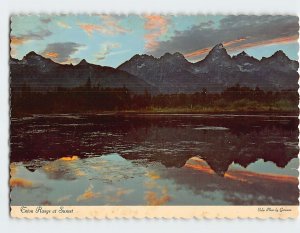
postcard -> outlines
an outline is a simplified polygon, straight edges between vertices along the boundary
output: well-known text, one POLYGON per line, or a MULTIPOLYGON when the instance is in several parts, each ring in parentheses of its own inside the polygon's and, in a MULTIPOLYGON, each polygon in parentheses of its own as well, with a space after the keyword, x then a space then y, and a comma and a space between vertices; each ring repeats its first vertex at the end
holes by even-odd
POLYGON ((136 14, 122 15, 100 14, 12 14, 10 20, 10 204, 12 217, 23 218, 208 218, 297 218, 299 205, 298 172, 299 163, 298 130, 299 101, 298 86, 299 17, 291 15, 270 15, 136 14))

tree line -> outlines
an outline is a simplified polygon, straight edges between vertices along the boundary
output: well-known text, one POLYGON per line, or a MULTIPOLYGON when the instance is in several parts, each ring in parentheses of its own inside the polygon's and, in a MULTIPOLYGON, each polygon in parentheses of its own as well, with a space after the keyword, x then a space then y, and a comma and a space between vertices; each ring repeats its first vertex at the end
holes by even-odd
POLYGON ((83 113, 106 111, 143 111, 163 109, 184 109, 187 111, 218 108, 220 110, 237 110, 242 109, 238 107, 246 106, 246 109, 259 110, 264 106, 264 110, 272 110, 272 107, 280 106, 284 109, 290 109, 297 111, 298 101, 299 97, 297 91, 288 90, 282 91, 265 91, 257 87, 253 89, 248 87, 237 85, 230 87, 219 93, 210 93, 204 88, 198 92, 190 94, 183 93, 151 95, 146 89, 142 94, 137 94, 129 91, 126 87, 120 88, 110 88, 92 87, 88 81, 84 86, 73 88, 57 88, 54 90, 46 92, 38 92, 24 84, 20 89, 11 88, 11 115, 17 115, 27 113, 74 113, 78 112, 83 113))

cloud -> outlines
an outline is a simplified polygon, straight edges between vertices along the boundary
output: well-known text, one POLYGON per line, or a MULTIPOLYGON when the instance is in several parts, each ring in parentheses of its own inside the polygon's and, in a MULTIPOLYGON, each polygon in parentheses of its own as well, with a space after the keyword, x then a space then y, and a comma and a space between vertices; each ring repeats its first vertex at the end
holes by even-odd
POLYGON ((146 15, 144 16, 146 20, 144 25, 144 29, 148 31, 144 36, 145 40, 145 49, 148 51, 152 51, 156 49, 159 45, 158 39, 162 36, 167 33, 168 29, 168 21, 164 16, 156 15, 146 15))
POLYGON ((20 46, 26 43, 36 40, 42 40, 51 35, 52 35, 52 32, 48 30, 41 29, 38 31, 34 31, 36 32, 30 31, 24 34, 12 35, 10 37, 10 42, 11 52, 10 50, 11 56, 16 57, 18 52, 17 50, 18 46, 20 46))
POLYGON ((68 29, 73 28, 71 26, 66 23, 61 21, 57 21, 57 25, 60 27, 64 29, 68 29))
POLYGON ((52 32, 48 30, 41 29, 41 30, 33 32, 34 31, 30 31, 24 34, 12 35, 10 36, 11 44, 12 46, 16 46, 21 45, 27 42, 34 40, 42 40, 47 37, 53 34, 52 33, 52 32))
POLYGON ((126 33, 130 32, 130 30, 125 28, 120 25, 119 21, 116 17, 109 15, 100 15, 100 17, 102 21, 103 25, 107 26, 111 31, 114 34, 126 33))
POLYGON ((43 56, 48 57, 54 60, 55 62, 64 63, 71 61, 73 61, 72 60, 71 56, 81 49, 85 47, 84 45, 73 42, 63 42, 59 43, 54 43, 48 44, 44 51, 42 53, 43 56))
POLYGON ((112 51, 112 50, 116 48, 120 48, 120 44, 118 43, 105 43, 101 45, 101 49, 100 50, 95 56, 95 57, 97 61, 105 59, 112 51))
POLYGON ((174 36, 167 41, 160 41, 156 48, 150 53, 155 56, 160 56, 166 52, 174 52, 178 51, 183 53, 188 57, 186 58, 195 59, 201 57, 208 53, 213 46, 222 42, 229 51, 237 51, 252 47, 273 44, 288 43, 292 41, 296 41, 298 37, 298 17, 294 16, 270 16, 266 15, 260 16, 252 16, 241 15, 237 16, 229 16, 222 18, 217 26, 210 22, 204 25, 203 23, 184 31, 176 31, 174 36))
POLYGON ((100 15, 101 23, 101 24, 80 23, 78 24, 80 28, 86 32, 89 36, 92 36, 94 32, 99 32, 106 35, 113 35, 122 34, 130 32, 130 30, 125 28, 121 26, 118 19, 112 16, 106 15, 100 15))
POLYGON ((51 22, 53 20, 50 18, 40 18, 40 21, 45 24, 47 24, 51 22))

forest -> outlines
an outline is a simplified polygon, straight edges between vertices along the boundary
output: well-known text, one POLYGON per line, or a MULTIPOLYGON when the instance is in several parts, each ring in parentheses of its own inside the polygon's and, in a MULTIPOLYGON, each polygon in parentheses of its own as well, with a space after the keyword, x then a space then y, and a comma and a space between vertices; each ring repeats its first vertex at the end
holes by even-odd
POLYGON ((230 87, 219 93, 208 92, 205 88, 192 94, 181 93, 171 94, 163 94, 151 95, 146 89, 139 94, 130 92, 126 87, 113 89, 109 88, 91 87, 89 80, 84 86, 73 88, 57 88, 51 91, 43 92, 34 91, 25 84, 19 89, 11 88, 11 116, 20 116, 28 114, 43 114, 66 113, 87 113, 116 112, 140 112, 163 113, 199 113, 244 112, 286 112, 298 114, 298 93, 292 90, 278 91, 265 91, 257 87, 253 89, 237 85, 230 87))

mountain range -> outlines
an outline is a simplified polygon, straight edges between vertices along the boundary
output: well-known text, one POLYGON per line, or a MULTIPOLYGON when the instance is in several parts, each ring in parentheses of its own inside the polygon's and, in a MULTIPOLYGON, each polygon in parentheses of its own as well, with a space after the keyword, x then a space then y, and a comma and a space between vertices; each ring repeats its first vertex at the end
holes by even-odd
POLYGON ((227 88, 237 84, 253 88, 258 87, 262 89, 275 91, 288 89, 297 90, 299 76, 297 71, 299 66, 298 62, 289 59, 283 51, 278 51, 271 56, 260 60, 250 56, 244 52, 242 52, 235 56, 230 56, 222 44, 219 44, 214 47, 203 60, 193 63, 189 62, 181 53, 177 52, 173 54, 166 53, 158 59, 150 55, 136 55, 116 68, 97 65, 89 63, 84 59, 76 65, 65 65, 56 63, 51 60, 33 52, 28 53, 22 60, 10 58, 11 83, 11 87, 17 89, 25 85, 30 87, 36 91, 50 91, 60 87, 71 88, 85 85, 89 80, 92 86, 99 86, 105 88, 120 88, 125 87, 135 93, 144 93, 145 90, 153 94, 162 93, 191 93, 200 91, 205 88, 209 91, 219 92, 227 88))

